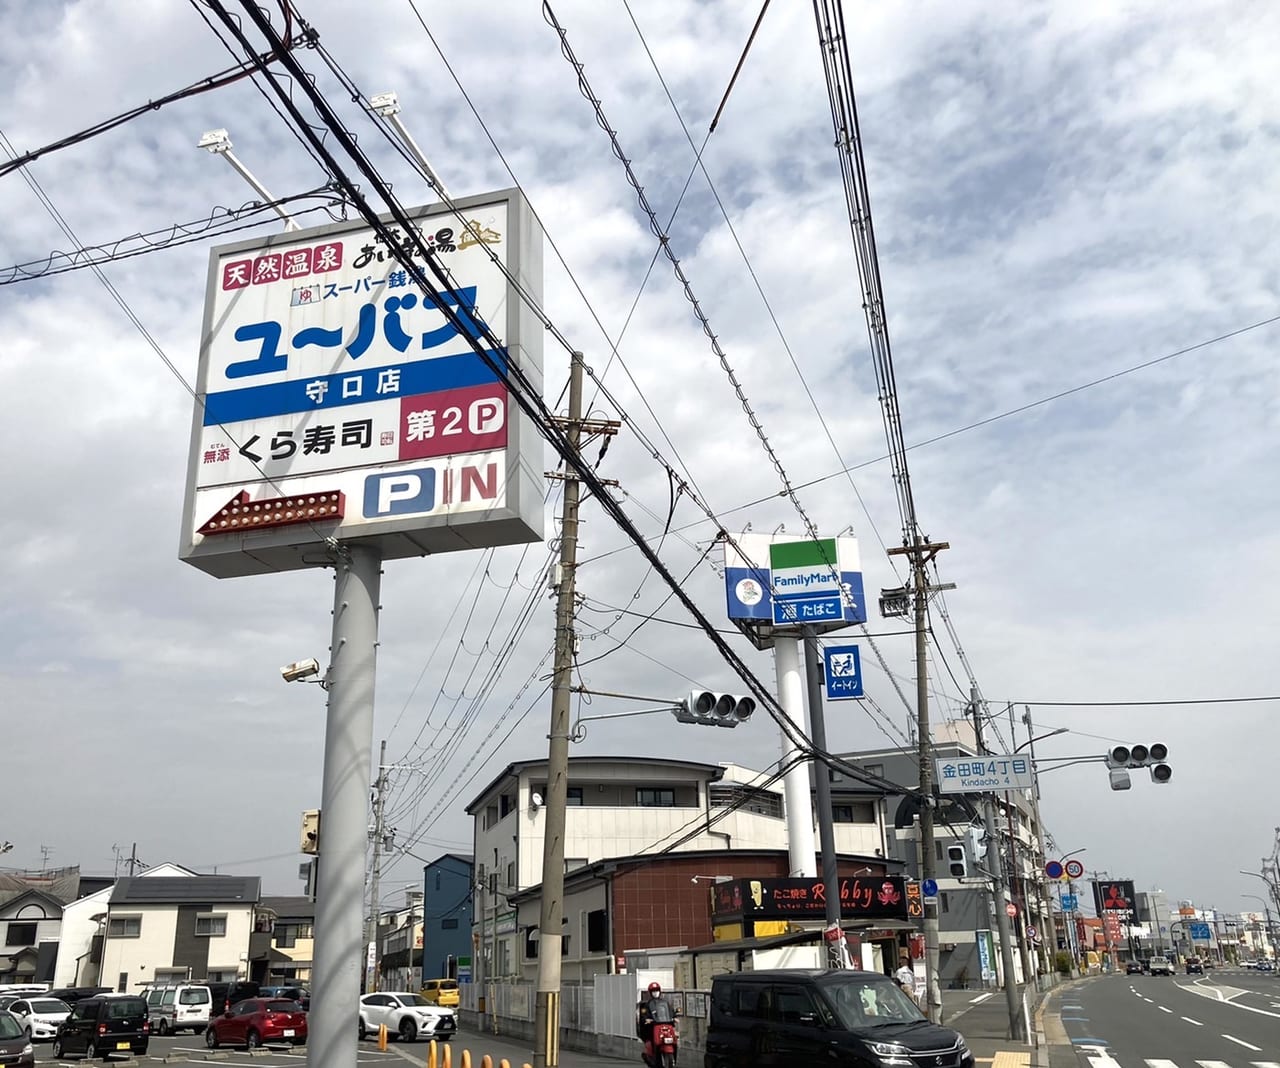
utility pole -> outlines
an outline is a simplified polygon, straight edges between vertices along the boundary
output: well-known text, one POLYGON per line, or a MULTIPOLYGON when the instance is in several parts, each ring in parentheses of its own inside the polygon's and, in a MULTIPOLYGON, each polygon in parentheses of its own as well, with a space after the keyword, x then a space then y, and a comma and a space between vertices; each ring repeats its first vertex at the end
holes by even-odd
MULTIPOLYGON (((994 794, 984 791, 982 798, 985 832, 987 844, 986 858, 993 888, 992 896, 995 904, 995 915, 1000 942, 1009 1025, 1009 1038, 1016 1041, 1022 1039, 1022 1020, 1015 978, 1011 927, 1005 905, 1003 865, 1000 843, 996 828, 994 808, 994 794)), ((974 725, 976 748, 980 756, 985 753, 982 737, 982 715, 981 706, 976 688, 971 688, 971 706, 974 725)))
POLYGON ((371 868, 369 917, 366 928, 366 944, 369 963, 366 968, 365 987, 367 993, 377 990, 380 949, 378 934, 380 876, 384 829, 384 798, 386 783, 386 741, 382 740, 380 746, 377 776, 374 785, 373 809, 374 813, 372 861, 371 868))
MULTIPOLYGON (((927 641, 927 599, 932 590, 955 588, 952 583, 930 588, 926 568, 939 551, 950 548, 947 542, 932 543, 916 534, 912 545, 889 549, 887 554, 910 556, 913 571, 917 690, 917 721, 920 809, 921 860, 920 877, 922 881, 936 879, 936 861, 934 841, 934 821, 933 762, 928 695, 927 641)), ((926 1012, 930 1021, 942 1023, 940 986, 938 980, 939 956, 939 923, 937 902, 926 899, 923 906, 923 932, 925 944, 926 1012)))
MULTIPOLYGON (((551 709, 538 948, 538 965, 535 1014, 535 1068, 550 1068, 559 1064, 559 1038, 564 867, 572 661, 575 652, 574 604, 578 530, 579 481, 567 464, 564 473, 551 709)), ((581 444, 583 370, 581 352, 571 354, 567 421, 562 424, 571 448, 577 453, 581 444)))
MULTIPOLYGON (((1027 728, 1029 756, 1033 773, 1032 812, 1036 826, 1039 855, 1039 868, 1036 879, 1040 894, 1042 918, 1047 922, 1047 942, 1046 967, 1050 976, 1055 974, 1058 937, 1056 919, 1051 906, 1048 882, 1044 867, 1047 862, 1046 837, 1040 810, 1041 793, 1035 756, 1032 717, 1030 705, 1025 705, 1022 719, 1027 728)), ((1157 916, 1157 929, 1159 924, 1157 916)))

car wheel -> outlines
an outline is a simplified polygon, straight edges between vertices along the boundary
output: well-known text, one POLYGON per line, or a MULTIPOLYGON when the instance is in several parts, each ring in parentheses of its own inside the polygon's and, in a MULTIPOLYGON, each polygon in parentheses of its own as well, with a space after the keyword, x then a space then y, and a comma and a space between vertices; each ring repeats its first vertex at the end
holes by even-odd
POLYGON ((367 1029, 362 1018, 358 1020, 358 1040, 364 1040, 367 1035, 367 1029))
POLYGON ((216 1030, 211 1026, 205 1031, 205 1042, 208 1049, 216 1049, 219 1044, 218 1036, 216 1030))
POLYGON ((262 1044, 260 1035, 256 1030, 251 1028, 246 1035, 246 1048, 250 1050, 260 1048, 262 1044))
POLYGON ((63 1056, 63 1047, 61 1038, 56 1037, 53 1041, 51 1049, 52 1056, 56 1059, 61 1059, 63 1056))
POLYGON ((406 1018, 401 1021, 399 1028, 399 1034, 402 1040, 408 1042, 414 1042, 417 1036, 418 1029, 413 1020, 406 1018))
POLYGON ((97 1055, 96 1043, 90 1039, 85 1047, 84 1059, 89 1060, 96 1059, 97 1055))

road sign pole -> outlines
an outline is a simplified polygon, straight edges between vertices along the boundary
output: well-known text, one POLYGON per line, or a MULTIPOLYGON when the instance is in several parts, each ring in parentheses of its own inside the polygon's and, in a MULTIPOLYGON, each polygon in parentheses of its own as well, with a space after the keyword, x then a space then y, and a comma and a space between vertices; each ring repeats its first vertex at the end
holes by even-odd
POLYGON ((367 809, 372 746, 381 553, 366 543, 346 543, 338 548, 334 594, 330 665, 325 679, 328 692, 322 786, 323 825, 319 842, 319 883, 316 901, 314 961, 311 986, 314 1010, 309 1014, 309 1055, 312 1068, 349 1068, 357 1060, 357 1035, 350 1023, 357 1011, 361 970, 366 956, 362 949, 364 885, 368 822, 367 809))
MULTIPOLYGON (((826 765, 815 759, 811 764, 813 775, 825 897, 825 919, 828 932, 833 928, 840 932, 841 908, 837 863, 835 850, 829 774, 826 765)), ((803 630, 811 738, 815 749, 821 753, 827 752, 823 698, 823 669, 816 628, 807 625, 803 630)), ((828 968, 844 968, 846 958, 842 937, 826 940, 828 968)))

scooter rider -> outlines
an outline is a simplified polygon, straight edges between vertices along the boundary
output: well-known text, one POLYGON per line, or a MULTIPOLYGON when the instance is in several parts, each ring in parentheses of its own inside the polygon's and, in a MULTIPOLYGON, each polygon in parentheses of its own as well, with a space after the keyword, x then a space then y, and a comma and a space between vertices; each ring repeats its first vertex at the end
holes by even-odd
POLYGON ((646 1053, 651 1047, 654 1025, 661 1023, 675 1023, 675 1012, 663 995, 661 985, 655 981, 648 985, 648 998, 641 1001, 638 1012, 637 1023, 637 1035, 646 1045, 646 1053))

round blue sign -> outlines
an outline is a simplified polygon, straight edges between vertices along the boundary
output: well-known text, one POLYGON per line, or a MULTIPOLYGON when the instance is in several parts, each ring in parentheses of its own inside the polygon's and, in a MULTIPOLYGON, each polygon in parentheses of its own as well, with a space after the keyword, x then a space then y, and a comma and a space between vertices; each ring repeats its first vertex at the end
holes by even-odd
POLYGON ((1045 865, 1045 873, 1051 879, 1061 879, 1064 873, 1064 869, 1063 864, 1056 860, 1050 860, 1045 865))
POLYGON ((927 897, 935 897, 938 892, 938 885, 935 879, 924 879, 921 886, 923 895, 927 897))

